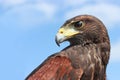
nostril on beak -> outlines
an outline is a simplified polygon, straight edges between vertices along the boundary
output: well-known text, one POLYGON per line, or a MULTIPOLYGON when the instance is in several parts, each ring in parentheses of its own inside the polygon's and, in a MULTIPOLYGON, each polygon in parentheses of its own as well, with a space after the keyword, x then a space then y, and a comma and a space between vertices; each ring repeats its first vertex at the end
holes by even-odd
POLYGON ((63 31, 60 31, 60 34, 63 34, 63 31))

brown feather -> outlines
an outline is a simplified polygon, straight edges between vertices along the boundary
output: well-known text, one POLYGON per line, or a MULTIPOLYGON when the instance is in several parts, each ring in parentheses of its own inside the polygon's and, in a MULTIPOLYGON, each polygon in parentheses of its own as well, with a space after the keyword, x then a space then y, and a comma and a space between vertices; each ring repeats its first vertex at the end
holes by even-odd
POLYGON ((55 57, 50 57, 47 61, 42 64, 44 65, 37 67, 39 68, 35 68, 37 69, 31 73, 30 76, 27 77, 26 80, 72 80, 70 79, 75 78, 75 80, 77 80, 77 78, 79 79, 80 78, 83 72, 82 73, 82 69, 78 69, 80 70, 78 71, 74 69, 73 68, 71 65, 71 63, 69 59, 65 57, 57 56, 55 57), (72 77, 71 78, 71 74, 74 72, 77 71, 76 75, 79 75, 79 78, 77 77, 72 77))
MULTIPOLYGON (((77 16, 67 21, 66 21, 62 27, 64 27, 69 24, 70 28, 75 23, 71 23, 71 22, 82 21, 84 22, 84 26, 83 27, 79 29, 74 29, 80 31, 80 33, 73 36, 68 39, 66 39, 70 42, 70 46, 67 47, 60 52, 51 56, 46 60, 31 73, 25 80, 106 80, 106 68, 109 61, 110 51, 110 43, 108 34, 106 29, 104 25, 100 20, 95 17, 88 15, 79 15, 81 16, 77 16)), ((68 29, 68 26, 67 27, 68 29)))

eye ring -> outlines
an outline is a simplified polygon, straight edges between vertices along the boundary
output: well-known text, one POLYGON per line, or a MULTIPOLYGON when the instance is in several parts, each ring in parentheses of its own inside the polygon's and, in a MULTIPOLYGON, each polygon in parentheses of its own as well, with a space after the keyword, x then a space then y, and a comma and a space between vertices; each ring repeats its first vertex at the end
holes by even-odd
POLYGON ((84 25, 83 21, 77 21, 79 22, 75 22, 74 26, 75 28, 79 28, 83 27, 83 23, 84 25))

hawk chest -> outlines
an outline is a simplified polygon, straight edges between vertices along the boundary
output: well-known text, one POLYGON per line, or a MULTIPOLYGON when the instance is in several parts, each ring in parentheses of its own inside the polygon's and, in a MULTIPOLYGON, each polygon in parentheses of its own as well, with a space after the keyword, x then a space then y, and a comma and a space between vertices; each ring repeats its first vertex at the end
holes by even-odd
POLYGON ((71 61, 73 68, 77 69, 81 68, 85 71, 84 72, 83 78, 86 78, 86 75, 88 79, 83 79, 85 80, 89 80, 91 77, 91 80, 95 78, 95 75, 97 77, 99 75, 104 75, 105 74, 104 71, 104 65, 102 63, 102 59, 100 53, 100 49, 95 47, 85 47, 79 46, 75 46, 70 49, 67 49, 70 51, 66 51, 67 55, 71 61))

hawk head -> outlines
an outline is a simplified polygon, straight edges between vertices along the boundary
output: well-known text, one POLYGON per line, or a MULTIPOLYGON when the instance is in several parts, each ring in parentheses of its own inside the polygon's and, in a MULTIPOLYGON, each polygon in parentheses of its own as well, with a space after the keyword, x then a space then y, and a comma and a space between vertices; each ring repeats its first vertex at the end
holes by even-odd
POLYGON ((61 45, 59 44, 65 41, 69 41, 70 43, 70 45, 82 44, 82 45, 94 43, 99 43, 104 42, 109 40, 108 37, 106 29, 103 23, 97 18, 93 16, 89 15, 80 15, 66 21, 60 29, 59 29, 57 34, 56 35, 56 39, 55 39, 58 46, 61 45))

